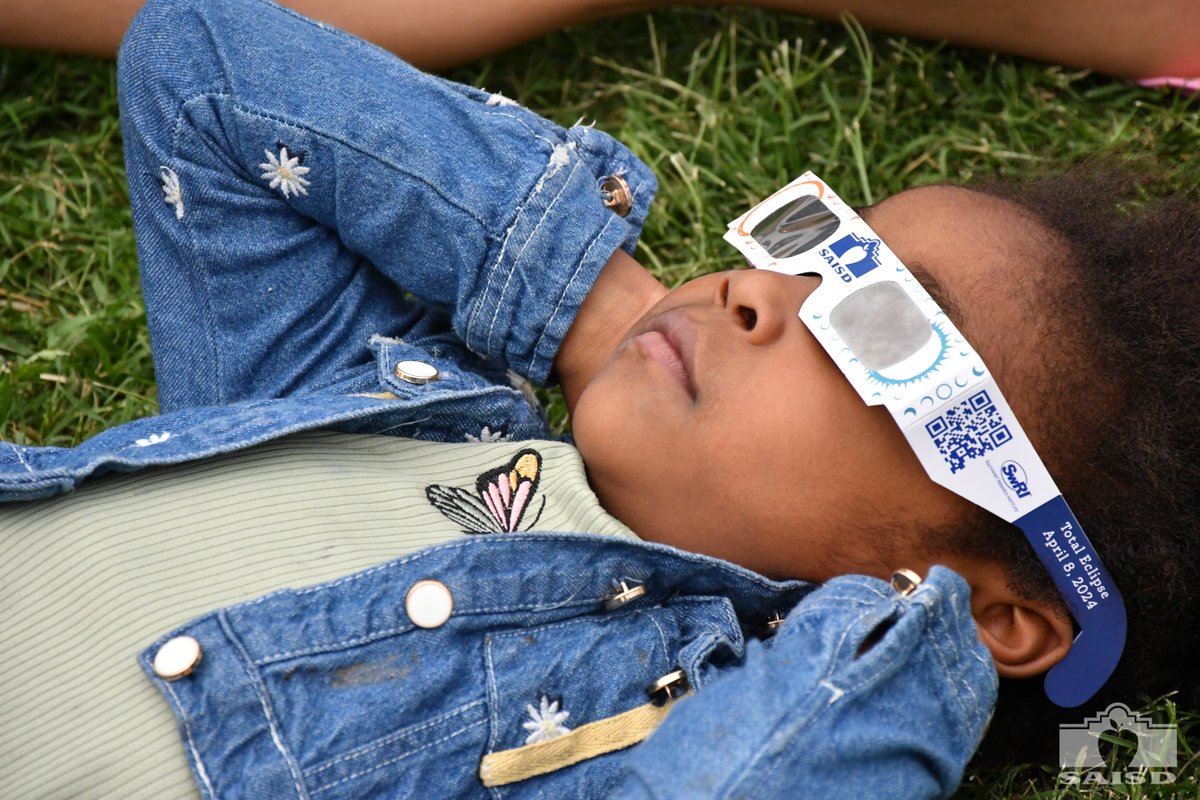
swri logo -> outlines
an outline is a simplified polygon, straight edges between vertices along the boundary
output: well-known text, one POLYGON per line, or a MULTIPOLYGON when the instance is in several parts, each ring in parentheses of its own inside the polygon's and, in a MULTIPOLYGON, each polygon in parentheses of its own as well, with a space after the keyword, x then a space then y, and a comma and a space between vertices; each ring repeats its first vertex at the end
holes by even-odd
POLYGON ((1031 496, 1031 492, 1029 488, 1026 473, 1019 463, 1012 461, 1006 461, 1001 466, 1001 473, 1009 485, 1017 495, 1018 498, 1027 498, 1031 496))
POLYGON ((851 233, 833 242, 828 247, 820 249, 820 254, 840 278, 847 283, 854 277, 860 277, 880 265, 879 250, 881 241, 871 238, 867 238, 851 233))

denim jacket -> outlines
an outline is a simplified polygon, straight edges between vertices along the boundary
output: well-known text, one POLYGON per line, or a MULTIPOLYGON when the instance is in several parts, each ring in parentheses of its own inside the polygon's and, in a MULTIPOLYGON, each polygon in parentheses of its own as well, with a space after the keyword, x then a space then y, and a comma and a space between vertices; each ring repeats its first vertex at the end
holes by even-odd
MULTIPOLYGON (((117 65, 131 201, 163 414, 108 430, 74 448, 0 447, 0 500, 34 499, 69 490, 88 476, 203 458, 317 426, 460 442, 485 428, 513 439, 546 437, 545 421, 521 384, 546 381, 557 349, 600 270, 618 247, 632 251, 656 186, 650 170, 619 143, 589 126, 562 128, 501 97, 422 74, 369 44, 264 0, 148 0, 126 35, 117 65), (436 380, 419 384, 406 361, 436 368, 436 380), (628 188, 631 203, 612 202, 612 175, 628 188)), ((188 622, 145 649, 141 663, 172 706, 201 792, 210 798, 459 797, 625 797, 946 796, 955 789, 995 702, 996 675, 971 621, 966 583, 936 567, 916 592, 903 597, 879 579, 845 576, 818 588, 799 582, 775 582, 722 561, 657 545, 582 534, 469 537, 315 587, 277 592, 188 622), (186 635, 203 654, 189 675, 164 681, 153 664, 163 644, 186 635), (410 589, 423 582, 450 600, 433 621, 410 604, 410 589)))

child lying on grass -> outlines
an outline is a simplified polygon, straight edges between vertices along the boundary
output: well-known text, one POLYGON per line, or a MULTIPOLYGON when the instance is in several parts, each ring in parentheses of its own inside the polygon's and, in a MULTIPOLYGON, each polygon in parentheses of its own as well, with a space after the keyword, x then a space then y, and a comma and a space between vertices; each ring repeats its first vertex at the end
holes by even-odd
MULTIPOLYGON (((1062 602, 1023 537, 930 481, 892 420, 865 405, 796 315, 818 280, 758 270, 705 276, 668 293, 630 258, 655 182, 622 146, 587 126, 564 131, 503 99, 421 75, 368 45, 263 2, 150 3, 130 32, 119 64, 128 171, 164 415, 110 431, 73 450, 5 449, 3 490, 14 500, 50 494, 105 470, 132 472, 85 482, 75 494, 0 511, 14 626, 6 629, 6 713, 27 746, 3 793, 21 797, 68 740, 75 759, 52 770, 66 793, 91 794, 105 781, 124 783, 123 796, 178 790, 185 751, 200 790, 215 796, 471 796, 486 791, 514 796, 881 794, 933 796, 951 793, 992 709, 996 673, 1015 681, 1041 674, 1068 653, 1073 632, 1062 602), (579 451, 555 441, 508 373, 563 383, 579 451), (125 669, 133 647, 181 722, 182 752, 148 683, 125 669), (881 582, 902 567, 926 578, 914 593, 881 582), (317 427, 398 437, 303 434, 317 427), (87 641, 87 668, 69 656, 87 641)), ((1186 448, 1195 406, 1179 376, 1195 375, 1195 288, 1184 259, 1196 212, 1181 202, 1135 223, 1120 220, 1085 181, 1020 191, 919 188, 861 212, 894 253, 915 268, 987 362, 1129 601, 1131 641, 1111 695, 1178 684, 1146 666, 1183 664, 1196 643, 1181 633, 1159 643, 1166 582, 1184 592, 1194 519, 1195 460, 1186 448), (1146 476, 1157 476, 1170 503, 1144 499, 1146 476)))

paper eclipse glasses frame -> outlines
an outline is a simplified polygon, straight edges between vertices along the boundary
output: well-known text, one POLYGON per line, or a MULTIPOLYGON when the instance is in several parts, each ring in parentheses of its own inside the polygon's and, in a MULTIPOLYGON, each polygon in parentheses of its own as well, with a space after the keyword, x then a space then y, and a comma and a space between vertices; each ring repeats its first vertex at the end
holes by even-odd
POLYGON ((810 274, 823 279, 802 305, 798 314, 867 405, 885 405, 932 480, 1015 525, 1024 532, 1067 604, 1080 629, 1067 655, 1047 673, 1044 685, 1048 697, 1059 706, 1075 707, 1089 700, 1112 674, 1124 649, 1127 613, 1119 591, 1014 415, 982 359, 921 284, 872 229, 817 176, 809 171, 729 224, 725 237, 756 267, 791 275, 810 274))

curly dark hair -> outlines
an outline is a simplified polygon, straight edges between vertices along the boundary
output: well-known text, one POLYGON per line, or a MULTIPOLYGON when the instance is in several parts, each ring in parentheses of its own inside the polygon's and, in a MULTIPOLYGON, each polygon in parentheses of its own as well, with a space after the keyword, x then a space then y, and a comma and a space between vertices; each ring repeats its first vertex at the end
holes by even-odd
MULTIPOLYGON (((1033 392, 1041 420, 1039 452, 1124 596, 1129 618, 1128 639, 1121 662, 1101 693, 1083 708, 1058 709, 1043 696, 1042 679, 1002 680, 999 705, 977 764, 1044 760, 1057 754, 1057 722, 1080 722, 1118 699, 1135 708, 1139 697, 1178 692, 1177 703, 1200 708, 1200 623, 1200 473, 1200 205, 1194 183, 1182 189, 1157 164, 1106 157, 1079 162, 1063 173, 1022 180, 992 179, 970 188, 1012 202, 1042 222, 1061 245, 1052 256, 1065 279, 1059 296, 1046 299, 1057 315, 1068 318, 1084 363, 1074 374, 1055 374, 1033 392), (1094 403, 1087 392, 1099 383, 1104 400, 1094 403), (1175 194, 1155 198, 1166 186, 1175 194)), ((1027 540, 1008 523, 981 510, 949 537, 951 550, 985 556, 1007 566, 1012 591, 1066 608, 1027 540)))

